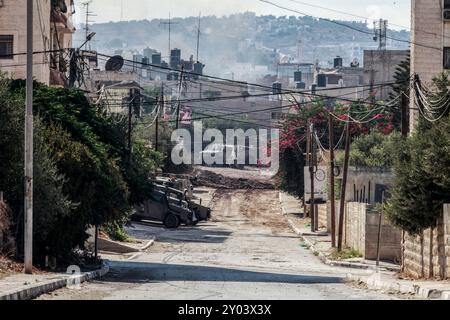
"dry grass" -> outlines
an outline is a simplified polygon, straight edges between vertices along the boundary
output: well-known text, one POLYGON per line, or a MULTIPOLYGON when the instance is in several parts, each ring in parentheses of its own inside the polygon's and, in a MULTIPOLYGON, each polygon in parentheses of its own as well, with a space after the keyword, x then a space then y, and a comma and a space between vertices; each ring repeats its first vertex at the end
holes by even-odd
POLYGON ((9 258, 2 256, 0 256, 0 275, 6 275, 15 273, 19 273, 23 272, 23 264, 14 261, 9 258))

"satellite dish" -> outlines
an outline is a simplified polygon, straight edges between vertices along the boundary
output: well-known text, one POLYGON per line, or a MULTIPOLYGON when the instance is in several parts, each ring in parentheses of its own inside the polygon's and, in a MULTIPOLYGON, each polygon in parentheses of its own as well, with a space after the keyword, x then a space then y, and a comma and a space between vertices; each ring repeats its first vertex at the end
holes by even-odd
POLYGON ((106 62, 105 69, 107 71, 120 71, 124 64, 124 60, 122 56, 118 55, 112 57, 106 62))

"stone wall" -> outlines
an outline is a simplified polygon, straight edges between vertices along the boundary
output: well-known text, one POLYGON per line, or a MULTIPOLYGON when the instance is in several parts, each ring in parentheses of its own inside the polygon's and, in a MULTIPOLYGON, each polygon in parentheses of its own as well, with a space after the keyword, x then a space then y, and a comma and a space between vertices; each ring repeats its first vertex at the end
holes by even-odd
MULTIPOLYGON (((346 247, 351 248, 361 253, 365 259, 374 260, 377 258, 378 226, 380 217, 379 213, 374 211, 372 206, 364 203, 352 202, 348 202, 345 207, 344 228, 343 240, 346 247)), ((380 249, 380 259, 386 261, 401 262, 401 254, 402 232, 390 224, 384 216, 382 216, 381 226, 380 249)), ((328 231, 331 232, 331 202, 327 203, 327 223, 328 231)), ((339 201, 336 201, 336 235, 339 225, 339 201)), ((322 220, 319 217, 319 222, 322 220)))
POLYGON ((438 220, 436 227, 425 230, 419 235, 415 235, 405 234, 405 240, 403 246, 403 251, 404 259, 402 268, 404 273, 415 278, 429 278, 450 279, 450 204, 444 206, 442 215, 438 220))
POLYGON ((321 204, 317 206, 318 213, 318 217, 319 229, 325 229, 328 231, 326 232, 331 232, 331 224, 329 223, 331 215, 329 208, 328 210, 329 205, 327 204, 321 204))
POLYGON ((355 250, 356 250, 365 256, 366 228, 366 219, 367 205, 362 203, 349 202, 346 205, 344 236, 344 242, 346 246, 355 250))
MULTIPOLYGON (((384 215, 382 215, 380 245, 380 256, 381 260, 385 260, 395 262, 400 264, 401 260, 401 252, 402 234, 401 230, 391 225, 384 215)), ((379 213, 368 211, 366 217, 366 221, 365 232, 366 236, 365 249, 365 258, 369 260, 377 260, 377 244, 380 218, 379 213)))

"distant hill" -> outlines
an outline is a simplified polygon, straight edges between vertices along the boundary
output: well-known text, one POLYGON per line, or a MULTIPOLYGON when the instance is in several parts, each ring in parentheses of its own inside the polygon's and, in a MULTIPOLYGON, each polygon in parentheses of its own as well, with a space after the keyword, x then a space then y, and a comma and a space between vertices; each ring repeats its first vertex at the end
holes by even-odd
MULTIPOLYGON (((362 59, 362 49, 372 49, 378 47, 371 34, 366 34, 322 20, 315 19, 310 17, 293 17, 257 16, 253 13, 244 13, 221 17, 212 16, 202 17, 201 26, 200 58, 207 66, 208 73, 221 74, 232 71, 236 63, 253 63, 259 65, 273 66, 280 55, 273 50, 278 50, 283 55, 297 56, 297 47, 298 39, 302 40, 303 62, 312 62, 319 60, 322 64, 332 60, 337 55, 344 57, 344 63, 349 63, 354 57, 362 59)), ((168 55, 168 33, 167 26, 161 25, 162 19, 103 23, 92 25, 92 29, 97 33, 93 48, 103 52, 112 53, 116 50, 121 49, 129 52, 135 50, 142 51, 146 46, 161 51, 164 57, 168 55)), ((183 49, 183 59, 188 59, 191 54, 195 57, 196 49, 198 17, 173 18, 171 47, 183 49)), ((350 21, 341 21, 353 28, 369 32, 373 31, 364 22, 350 21)), ((409 40, 409 32, 389 30, 389 35, 394 38, 405 40, 409 40)), ((388 48, 403 49, 408 47, 407 43, 395 42, 388 42, 388 48)), ((75 41, 81 42, 83 33, 80 27, 75 37, 75 41)))

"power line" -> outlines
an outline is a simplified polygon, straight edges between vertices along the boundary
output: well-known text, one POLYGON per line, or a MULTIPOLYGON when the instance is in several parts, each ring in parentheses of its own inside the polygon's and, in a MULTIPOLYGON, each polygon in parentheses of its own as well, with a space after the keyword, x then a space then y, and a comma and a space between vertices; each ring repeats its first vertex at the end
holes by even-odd
MULTIPOLYGON (((336 9, 330 8, 325 7, 296 0, 288 0, 288 1, 303 5, 321 9, 324 10, 337 13, 356 18, 367 20, 375 20, 364 16, 342 11, 336 9)), ((421 29, 413 28, 409 27, 411 26, 406 26, 393 23, 390 22, 390 25, 402 28, 407 30, 421 32, 426 34, 433 35, 440 37, 450 38, 450 36, 443 35, 421 29)))
MULTIPOLYGON (((63 49, 47 50, 37 51, 33 51, 32 55, 41 54, 52 53, 56 53, 69 50, 68 49, 68 48, 63 49)), ((27 55, 27 53, 25 52, 18 52, 20 53, 16 53, 6 54, 0 55, 0 58, 9 58, 14 56, 27 55)))
MULTIPOLYGON (((246 95, 229 96, 221 97, 216 97, 197 99, 185 99, 183 100, 177 99, 172 100, 169 102, 173 104, 178 103, 197 103, 210 102, 230 100, 255 97, 263 97, 272 96, 275 94, 271 93, 270 94, 246 95)), ((315 101, 322 101, 331 100, 335 99, 353 103, 363 103, 374 106, 383 107, 386 105, 370 102, 365 102, 361 100, 355 100, 343 98, 346 96, 356 94, 354 93, 360 94, 364 92, 372 90, 372 88, 367 88, 360 91, 347 93, 336 96, 328 96, 312 94, 305 94, 312 97, 320 97, 321 99, 315 101)), ((276 101, 282 101, 289 102, 292 104, 278 106, 275 108, 284 108, 297 105, 299 103, 292 103, 291 99, 282 98, 276 101)), ((143 105, 150 105, 154 104, 154 102, 144 102, 143 105)), ((120 101, 114 105, 119 106, 124 104, 120 101)), ((306 104, 312 101, 306 101, 301 104, 306 104)), ((250 103, 254 103, 256 101, 245 101, 250 103)), ((201 108, 202 106, 200 105, 195 107, 201 108)))
MULTIPOLYGON (((357 28, 341 22, 326 18, 322 18, 314 16, 310 14, 299 11, 295 9, 292 9, 270 1, 266 0, 260 0, 258 1, 263 2, 284 10, 296 13, 302 15, 325 21, 341 26, 351 29, 358 32, 370 35, 373 35, 373 33, 369 31, 363 30, 357 28)), ((389 36, 386 38, 394 41, 401 42, 423 47, 440 51, 444 50, 441 48, 434 47, 423 44, 418 43, 408 40, 399 39, 389 36)))
MULTIPOLYGON (((329 99, 338 99, 343 101, 355 103, 360 101, 350 99, 346 99, 323 95, 320 95, 316 93, 309 93, 309 91, 299 91, 293 90, 281 89, 280 96, 284 93, 305 95, 319 97, 323 97, 329 99)), ((214 76, 204 75, 200 75, 206 78, 224 81, 232 83, 237 83, 245 86, 249 86, 263 88, 272 90, 272 88, 264 85, 233 80, 214 76)), ((144 66, 149 66, 160 69, 178 72, 182 71, 174 68, 160 66, 148 63, 140 62, 136 62, 126 59, 124 60, 127 62, 132 63, 144 66)), ((224 100, 230 99, 241 98, 246 97, 246 98, 262 96, 264 95, 253 95, 245 96, 241 95, 234 97, 224 97, 206 98, 207 101, 214 101, 215 99, 224 100)), ((404 81, 400 81, 378 84, 381 86, 397 84, 403 83, 410 80, 408 79, 404 81)), ((322 91, 338 90, 340 89, 344 89, 347 87, 338 87, 336 88, 326 88, 322 91)), ((112 56, 100 53, 96 53, 100 56, 111 58, 112 56)), ((189 74, 199 76, 199 75, 193 72, 188 71, 184 71, 185 74, 189 74)), ((380 104, 372 102, 366 103, 375 106, 383 106, 380 104)), ((271 96, 274 95, 273 93, 265 95, 271 96)), ((365 87, 368 85, 361 85, 360 87, 365 87)))

